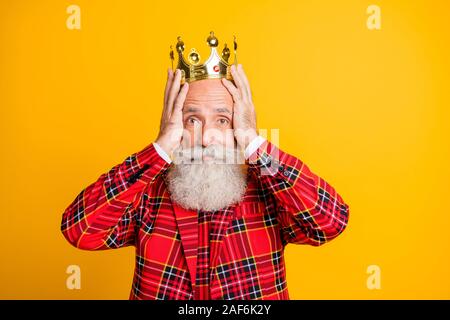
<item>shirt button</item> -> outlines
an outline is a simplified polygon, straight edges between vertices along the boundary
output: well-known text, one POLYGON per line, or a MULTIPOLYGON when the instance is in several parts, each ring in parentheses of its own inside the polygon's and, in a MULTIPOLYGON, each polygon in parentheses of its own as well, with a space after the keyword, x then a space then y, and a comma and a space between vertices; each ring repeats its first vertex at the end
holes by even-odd
POLYGON ((289 172, 288 171, 284 171, 284 174, 286 177, 289 176, 289 172))

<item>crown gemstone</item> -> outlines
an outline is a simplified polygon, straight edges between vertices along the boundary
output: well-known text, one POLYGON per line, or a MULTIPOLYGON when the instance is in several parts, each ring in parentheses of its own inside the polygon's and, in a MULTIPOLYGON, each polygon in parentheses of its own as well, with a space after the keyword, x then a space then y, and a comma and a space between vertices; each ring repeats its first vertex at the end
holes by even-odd
POLYGON ((191 53, 189 54, 188 58, 191 64, 196 65, 198 64, 200 60, 200 56, 199 55, 195 50, 196 49, 192 49, 191 53))

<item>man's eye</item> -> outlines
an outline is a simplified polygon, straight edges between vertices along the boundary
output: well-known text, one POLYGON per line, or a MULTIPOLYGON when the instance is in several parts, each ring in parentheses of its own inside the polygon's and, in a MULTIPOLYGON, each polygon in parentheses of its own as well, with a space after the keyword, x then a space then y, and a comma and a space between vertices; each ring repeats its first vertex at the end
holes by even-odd
POLYGON ((195 124, 197 121, 197 119, 193 118, 188 118, 187 121, 188 124, 195 124))
POLYGON ((218 120, 220 124, 224 125, 229 123, 229 120, 227 119, 222 118, 218 120))

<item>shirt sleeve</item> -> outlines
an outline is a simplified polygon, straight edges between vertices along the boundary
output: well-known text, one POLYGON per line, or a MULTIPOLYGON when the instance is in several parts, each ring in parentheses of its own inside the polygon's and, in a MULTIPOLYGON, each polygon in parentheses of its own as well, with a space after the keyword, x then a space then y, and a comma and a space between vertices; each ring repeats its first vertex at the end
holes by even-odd
POLYGON ((348 223, 349 213, 349 207, 335 189, 323 179, 311 171, 308 166, 296 157, 281 150, 266 139, 248 158, 249 169, 254 171, 261 182, 262 187, 274 196, 277 209, 277 219, 281 226, 284 243, 305 244, 316 246, 322 245, 335 238, 344 231, 348 223))
POLYGON ((155 149, 160 156, 161 156, 169 165, 172 161, 170 157, 162 148, 158 143, 154 142, 153 143, 155 149))
POLYGON ((261 145, 261 144, 265 142, 267 140, 261 136, 257 135, 259 136, 256 137, 249 143, 244 152, 245 159, 248 159, 252 153, 253 154, 261 145))
POLYGON ((135 244, 135 229, 139 213, 138 206, 143 192, 146 186, 154 181, 157 176, 170 166, 157 152, 154 144, 150 144, 142 150, 129 156, 122 162, 103 174, 94 182, 81 191, 71 204, 66 208, 62 216, 61 227, 61 232, 69 243, 78 248, 86 250, 96 250, 113 249, 135 244))

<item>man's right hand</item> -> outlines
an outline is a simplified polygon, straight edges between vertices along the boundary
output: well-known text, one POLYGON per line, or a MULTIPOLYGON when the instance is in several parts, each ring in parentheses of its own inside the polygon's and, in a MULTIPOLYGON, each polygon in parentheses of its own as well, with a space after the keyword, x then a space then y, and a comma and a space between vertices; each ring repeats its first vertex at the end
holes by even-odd
POLYGON ((185 99, 190 85, 186 81, 182 87, 180 83, 181 77, 181 70, 177 68, 175 73, 169 68, 164 97, 164 105, 160 125, 160 130, 157 138, 155 142, 170 156, 176 148, 180 145, 183 134, 183 118, 182 111, 185 99))

